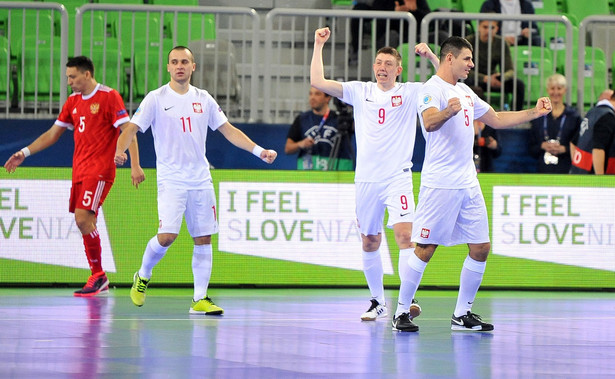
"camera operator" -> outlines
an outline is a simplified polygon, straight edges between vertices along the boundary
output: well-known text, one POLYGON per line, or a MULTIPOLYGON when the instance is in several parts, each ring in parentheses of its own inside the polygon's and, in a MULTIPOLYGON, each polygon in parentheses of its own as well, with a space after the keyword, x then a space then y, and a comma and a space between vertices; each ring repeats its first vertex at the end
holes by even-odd
POLYGON ((343 170, 352 171, 354 167, 354 156, 351 142, 352 126, 352 117, 343 104, 337 105, 341 112, 340 116, 328 106, 332 96, 330 96, 312 87, 309 92, 309 102, 311 109, 297 116, 289 130, 285 147, 285 154, 298 154, 297 169, 302 170, 343 170))

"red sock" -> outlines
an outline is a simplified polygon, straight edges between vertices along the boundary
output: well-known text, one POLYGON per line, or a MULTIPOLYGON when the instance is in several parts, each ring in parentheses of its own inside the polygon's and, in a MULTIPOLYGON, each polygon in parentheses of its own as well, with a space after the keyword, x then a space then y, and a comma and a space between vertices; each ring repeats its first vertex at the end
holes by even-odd
POLYGON ((98 231, 96 228, 93 232, 87 235, 83 235, 83 242, 85 247, 85 251, 92 274, 95 274, 104 270, 102 269, 101 254, 101 243, 98 231))

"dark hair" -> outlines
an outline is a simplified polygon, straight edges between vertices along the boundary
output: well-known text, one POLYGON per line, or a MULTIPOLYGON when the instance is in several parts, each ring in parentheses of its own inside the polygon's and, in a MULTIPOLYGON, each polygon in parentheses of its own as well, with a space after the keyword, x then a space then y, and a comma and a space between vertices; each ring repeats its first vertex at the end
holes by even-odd
POLYGON ((85 56, 78 56, 69 58, 66 64, 66 67, 75 67, 81 72, 90 71, 93 78, 94 74, 94 67, 93 63, 91 59, 85 56))
POLYGON ((377 51, 377 52, 376 56, 380 54, 386 54, 391 55, 396 59, 397 63, 401 66, 402 58, 400 54, 397 49, 396 49, 392 47, 386 46, 381 48, 377 51))
POLYGON ((179 45, 177 46, 176 46, 170 50, 167 57, 167 61, 169 61, 170 57, 170 53, 173 51, 180 50, 187 50, 190 54, 192 62, 193 64, 194 62, 194 55, 192 51, 187 47, 185 46, 179 45))
POLYGON ((464 38, 455 36, 451 36, 444 40, 441 46, 440 51, 440 61, 443 61, 448 54, 452 53, 454 57, 458 57, 462 49, 466 48, 473 52, 472 45, 464 38))

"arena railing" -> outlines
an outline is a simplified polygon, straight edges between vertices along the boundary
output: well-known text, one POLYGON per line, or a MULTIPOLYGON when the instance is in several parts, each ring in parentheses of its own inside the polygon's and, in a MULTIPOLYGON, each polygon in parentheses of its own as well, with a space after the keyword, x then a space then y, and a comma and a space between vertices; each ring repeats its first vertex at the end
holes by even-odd
POLYGON ((98 43, 103 51, 99 61, 103 72, 107 70, 108 63, 120 70, 124 83, 114 82, 123 96, 131 114, 147 92, 159 87, 170 80, 166 68, 168 51, 174 46, 186 45, 193 50, 197 67, 193 77, 193 84, 206 89, 219 102, 231 120, 253 120, 252 112, 255 108, 258 95, 258 63, 256 59, 259 41, 260 18, 254 9, 239 7, 210 7, 104 4, 87 4, 78 8, 75 23, 75 53, 92 54, 98 43), (101 18, 107 34, 100 39, 94 33, 96 24, 101 18), (121 57, 120 62, 111 55, 107 54, 107 49, 116 50, 121 57), (82 32, 90 25, 90 35, 82 32), (179 35, 188 29, 188 34, 179 35))
MULTIPOLYGON (((531 45, 532 33, 530 29, 529 47, 521 47, 516 43, 510 47, 515 73, 513 79, 520 79, 525 83, 526 89, 525 103, 527 107, 533 106, 532 101, 539 95, 545 96, 544 88, 547 77, 559 70, 563 70, 562 74, 572 83, 573 62, 572 51, 573 42, 572 25, 569 19, 564 16, 546 15, 523 15, 523 21, 527 21, 539 23, 539 34, 543 42, 541 46, 531 45), (548 37, 540 26, 548 23, 561 25, 562 33, 554 37, 563 37, 558 48, 565 49, 565 63, 562 68, 553 60, 548 59, 552 54, 553 47, 548 37), (515 53, 529 55, 529 57, 515 56, 515 53), (548 63, 546 67, 542 67, 542 63, 548 63)), ((431 12, 423 18, 420 31, 421 40, 425 39, 432 30, 446 31, 445 37, 452 34, 455 29, 460 29, 459 37, 467 37, 469 32, 478 35, 477 25, 483 20, 504 21, 520 21, 518 16, 489 13, 431 12)), ((491 90, 491 86, 487 85, 485 96, 488 102, 498 109, 505 109, 508 104, 505 96, 496 97, 497 93, 491 90)), ((478 37, 474 48, 475 76, 478 71, 478 54, 488 54, 488 61, 491 61, 491 50, 483 52, 478 49, 478 37)), ((513 97, 510 103, 515 104, 518 93, 516 83, 513 88, 513 97)), ((443 42, 441 33, 435 35, 434 45, 438 45, 443 42)), ((568 85, 567 92, 567 104, 571 103, 572 86, 568 85)), ((503 62, 499 62, 500 71, 506 71, 503 62)), ((501 93, 506 91, 506 85, 502 83, 501 93)), ((422 61, 420 66, 424 68, 427 62, 422 61)), ((486 74, 491 75, 489 67, 486 74)), ((425 77, 421 77, 421 81, 427 80, 425 77)), ((422 75, 426 71, 421 70, 422 75)))
MULTIPOLYGON (((293 117, 307 109, 307 96, 310 86, 310 69, 315 29, 326 26, 332 30, 332 35, 322 51, 326 77, 345 81, 354 80, 373 80, 372 65, 378 46, 398 45, 398 40, 405 40, 408 45, 415 46, 417 26, 415 18, 409 13, 384 11, 369 11, 298 9, 275 8, 267 13, 265 20, 264 82, 262 108, 262 118, 265 122, 290 123, 293 117), (366 21, 372 19, 385 22, 386 33, 382 36, 376 36, 376 21, 367 26, 364 22, 358 22, 358 48, 356 57, 351 56, 351 20, 366 21), (390 31, 391 22, 399 22, 399 31, 397 36, 390 31), (363 36, 366 32, 371 32, 367 39, 363 36), (383 40, 377 41, 377 37, 383 40)), ((403 69, 413 78, 415 71, 414 49, 410 49, 403 58, 403 62, 414 62, 403 69)))
POLYGON ((60 105, 67 99, 67 79, 65 75, 65 66, 68 54, 68 14, 63 5, 57 3, 23 2, 0 2, 0 34, 5 34, 0 36, 0 100, 0 117, 13 119, 55 117, 60 105))

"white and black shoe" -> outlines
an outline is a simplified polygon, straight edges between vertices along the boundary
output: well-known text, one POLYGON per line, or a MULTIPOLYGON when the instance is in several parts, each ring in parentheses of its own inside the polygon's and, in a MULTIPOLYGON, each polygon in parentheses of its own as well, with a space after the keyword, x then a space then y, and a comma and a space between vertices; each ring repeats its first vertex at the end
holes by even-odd
POLYGON ((361 320, 366 321, 374 321, 378 318, 386 317, 388 315, 386 306, 380 303, 375 299, 371 299, 371 304, 369 308, 366 312, 361 315, 361 320))
POLYGON ((468 310, 467 314, 459 317, 456 317, 453 313, 451 321, 451 330, 462 331, 492 331, 494 328, 492 324, 482 322, 482 320, 480 316, 469 311, 468 310))

